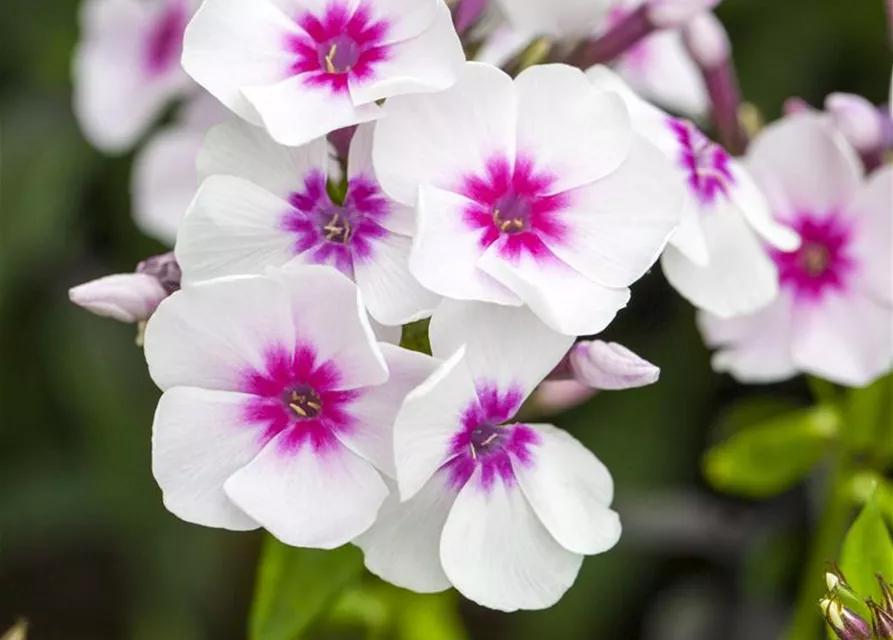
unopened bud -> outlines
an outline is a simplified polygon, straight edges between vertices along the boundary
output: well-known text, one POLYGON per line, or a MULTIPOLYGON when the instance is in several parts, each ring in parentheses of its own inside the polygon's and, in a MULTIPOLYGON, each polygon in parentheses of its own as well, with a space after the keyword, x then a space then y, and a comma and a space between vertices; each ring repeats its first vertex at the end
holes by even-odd
POLYGON ((872 615, 874 635, 879 640, 893 640, 893 614, 885 610, 873 601, 869 601, 868 605, 872 615))
POLYGON ((795 96, 786 99, 783 104, 783 114, 786 116, 791 116, 803 113, 808 113, 814 111, 813 107, 805 99, 795 96))
POLYGON ((883 124, 879 111, 870 101, 858 95, 842 93, 833 93, 826 98, 825 107, 836 127, 847 139, 854 148, 863 153, 877 150, 882 147, 884 135, 883 124))
POLYGON ((872 631, 870 625, 853 611, 845 607, 836 599, 824 598, 819 604, 827 622, 840 640, 872 640, 872 631))
POLYGON ((883 599, 882 606, 886 612, 893 616, 893 585, 888 584, 883 575, 877 573, 876 577, 879 583, 883 599))
POLYGON ((683 30, 684 42, 689 53, 697 64, 703 69, 713 69, 724 64, 729 60, 731 53, 731 46, 727 32, 717 17, 709 11, 705 11, 692 18, 683 30))
POLYGON ((597 389, 572 379, 547 379, 538 386, 532 398, 532 404, 537 412, 545 414, 556 414, 568 410, 581 404, 597 393, 597 389))
POLYGON ((148 318, 168 293, 157 278, 144 273, 113 274, 69 289, 69 297, 72 302, 98 315, 112 318, 125 323, 134 323, 148 318))
POLYGON ((179 290, 181 282, 181 270, 176 260, 174 252, 169 252, 148 258, 137 264, 136 273, 149 275, 155 278, 165 290, 169 294, 179 290))
POLYGON ((698 13, 709 11, 718 5, 721 0, 648 0, 648 16, 656 28, 677 28, 687 25, 698 13))
POLYGON ((569 355, 569 362, 571 373, 578 382, 597 389, 610 390, 626 389, 645 386, 656 382, 660 374, 660 369, 627 348, 617 343, 593 340, 579 342, 572 349, 569 355))

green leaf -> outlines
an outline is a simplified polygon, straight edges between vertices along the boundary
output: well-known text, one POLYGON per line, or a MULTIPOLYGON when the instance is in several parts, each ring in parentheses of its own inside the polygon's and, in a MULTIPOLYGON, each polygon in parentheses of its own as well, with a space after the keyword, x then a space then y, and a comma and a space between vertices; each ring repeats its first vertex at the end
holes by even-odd
POLYGON ((249 636, 251 640, 296 640, 303 637, 304 633, 327 608, 344 588, 361 577, 363 569, 362 553, 350 544, 331 551, 325 551, 290 547, 281 543, 271 536, 267 536, 263 547, 251 616, 249 636))
POLYGON ((431 349, 428 335, 429 319, 425 319, 404 325, 401 339, 400 346, 406 349, 426 354, 431 354, 431 349))
POLYGON ((823 456, 837 432, 840 420, 838 412, 833 407, 819 406, 781 415, 740 430, 725 441, 709 450, 704 458, 704 473, 711 484, 719 490, 750 497, 766 497, 785 491, 803 478, 823 456))
POLYGON ((882 595, 876 577, 877 572, 889 580, 893 577, 893 542, 876 498, 872 498, 866 504, 848 532, 843 547, 840 566, 848 582, 858 594, 864 598, 870 597, 877 601, 881 601, 882 595))
POLYGON ((893 458, 893 374, 889 374, 864 388, 852 389, 847 396, 846 420, 842 433, 843 440, 855 451, 869 451, 881 459, 893 458))
POLYGON ((402 640, 467 640, 468 636, 459 615, 457 594, 451 590, 443 593, 427 595, 405 592, 403 614, 398 620, 398 637, 402 640))

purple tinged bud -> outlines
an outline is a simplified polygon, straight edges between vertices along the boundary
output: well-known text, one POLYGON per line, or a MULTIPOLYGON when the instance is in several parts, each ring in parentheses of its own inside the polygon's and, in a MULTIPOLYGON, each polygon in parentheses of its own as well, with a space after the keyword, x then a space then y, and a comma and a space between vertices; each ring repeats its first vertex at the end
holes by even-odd
POLYGON ((711 10, 718 5, 721 0, 647 0, 649 18, 654 25, 658 29, 683 27, 699 13, 711 10))
POLYGON ((797 96, 794 96, 786 99, 783 105, 783 112, 784 116, 791 116, 799 114, 813 112, 814 108, 805 100, 797 96))
POLYGON ((870 625, 853 611, 845 607, 836 599, 823 598, 819 603, 828 624, 841 640, 871 640, 873 634, 870 625))
POLYGON ((872 614, 874 635, 879 640, 893 640, 893 614, 880 607, 877 603, 869 600, 868 606, 872 614))
POLYGON ((885 579, 881 574, 876 574, 876 577, 879 583, 883 600, 882 604, 886 612, 893 616, 893 585, 888 584, 885 579))
POLYGON ((460 35, 469 30, 480 17, 486 7, 488 0, 458 0, 453 11, 454 13, 454 22, 456 30, 460 35))
POLYGON ((731 47, 727 32, 716 16, 710 12, 702 12, 690 20, 683 31, 684 41, 689 53, 697 64, 703 69, 713 69, 728 62, 731 54, 731 47))
POLYGON ((634 388, 648 385, 656 382, 660 374, 660 369, 620 344, 596 340, 579 342, 572 349, 569 355, 570 368, 575 380, 590 387, 605 390, 616 390, 634 388))
POLYGON ((134 323, 147 319, 168 294, 161 282, 151 275, 143 273, 109 275, 74 287, 69 290, 69 297, 72 302, 98 315, 112 318, 125 323, 134 323))
POLYGON ((170 294, 180 289, 181 277, 181 270, 176 260, 174 252, 167 253, 153 256, 144 260, 137 265, 136 273, 149 275, 158 280, 167 293, 170 294))
POLYGON ((538 386, 531 402, 538 412, 545 414, 556 414, 572 408, 581 404, 596 394, 597 390, 574 379, 547 379, 538 386))
POLYGON ((875 151, 882 147, 884 140, 884 127, 879 111, 871 102, 858 95, 842 93, 833 93, 826 98, 825 107, 835 125, 855 149, 863 153, 875 151))

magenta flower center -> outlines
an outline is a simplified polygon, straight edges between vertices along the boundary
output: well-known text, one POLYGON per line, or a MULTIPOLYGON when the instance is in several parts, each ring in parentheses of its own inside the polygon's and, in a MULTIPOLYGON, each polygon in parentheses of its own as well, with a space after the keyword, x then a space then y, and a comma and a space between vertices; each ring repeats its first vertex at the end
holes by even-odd
POLYGON ((536 171, 531 160, 520 156, 512 166, 504 157, 496 157, 488 162, 482 175, 473 174, 463 177, 456 191, 472 202, 463 211, 463 220, 468 228, 480 232, 479 245, 485 250, 498 241, 497 250, 504 259, 515 260, 524 253, 539 259, 554 258, 546 243, 559 243, 565 241, 568 230, 558 216, 568 207, 569 199, 566 194, 552 194, 551 189, 557 180, 553 175, 536 171))
POLYGON ((679 146, 678 165, 686 172, 688 187, 702 205, 711 205, 720 197, 729 198, 729 186, 734 184, 734 179, 731 173, 731 158, 724 148, 710 140, 691 123, 680 119, 670 119, 666 122, 675 135, 679 146))
POLYGON ((187 20, 187 15, 180 3, 175 3, 163 11, 151 28, 146 41, 144 62, 146 70, 149 75, 158 75, 167 71, 177 63, 181 54, 183 37, 187 20))
POLYGON ((359 46, 349 35, 341 34, 318 45, 318 51, 320 68, 332 74, 339 74, 348 73, 358 61, 361 51, 359 46))
POLYGON ((282 401, 297 419, 312 419, 317 418, 322 410, 322 400, 320 394, 314 389, 308 385, 302 384, 286 390, 282 397, 282 401))
POLYGON ((855 259, 850 255, 849 248, 851 233, 850 225, 837 214, 818 216, 809 212, 797 214, 792 225, 801 237, 801 246, 797 251, 785 252, 773 249, 769 251, 778 268, 780 285, 793 292, 798 300, 819 300, 826 291, 845 291, 857 266, 855 259))
POLYGON ((533 460, 531 448, 540 442, 537 434, 527 426, 519 423, 504 424, 516 414, 523 400, 523 394, 519 387, 513 386, 503 389, 492 383, 485 381, 477 383, 477 397, 471 401, 460 417, 460 429, 451 440, 448 462, 444 466, 448 469, 451 485, 458 490, 468 482, 476 470, 480 468, 480 487, 488 492, 498 478, 507 485, 511 486, 515 483, 514 464, 531 465, 533 460))

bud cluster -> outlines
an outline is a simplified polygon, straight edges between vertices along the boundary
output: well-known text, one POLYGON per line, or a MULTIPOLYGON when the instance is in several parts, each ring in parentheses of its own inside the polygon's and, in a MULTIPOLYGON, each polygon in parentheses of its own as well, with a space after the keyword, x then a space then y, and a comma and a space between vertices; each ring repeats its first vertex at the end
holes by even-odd
POLYGON ((883 575, 877 574, 883 601, 879 604, 871 598, 862 598, 848 583, 839 567, 832 565, 826 573, 827 594, 820 600, 819 605, 826 621, 837 637, 843 640, 893 640, 893 585, 888 584, 883 575), (861 609, 869 612, 870 616, 864 616, 856 609, 861 609))

